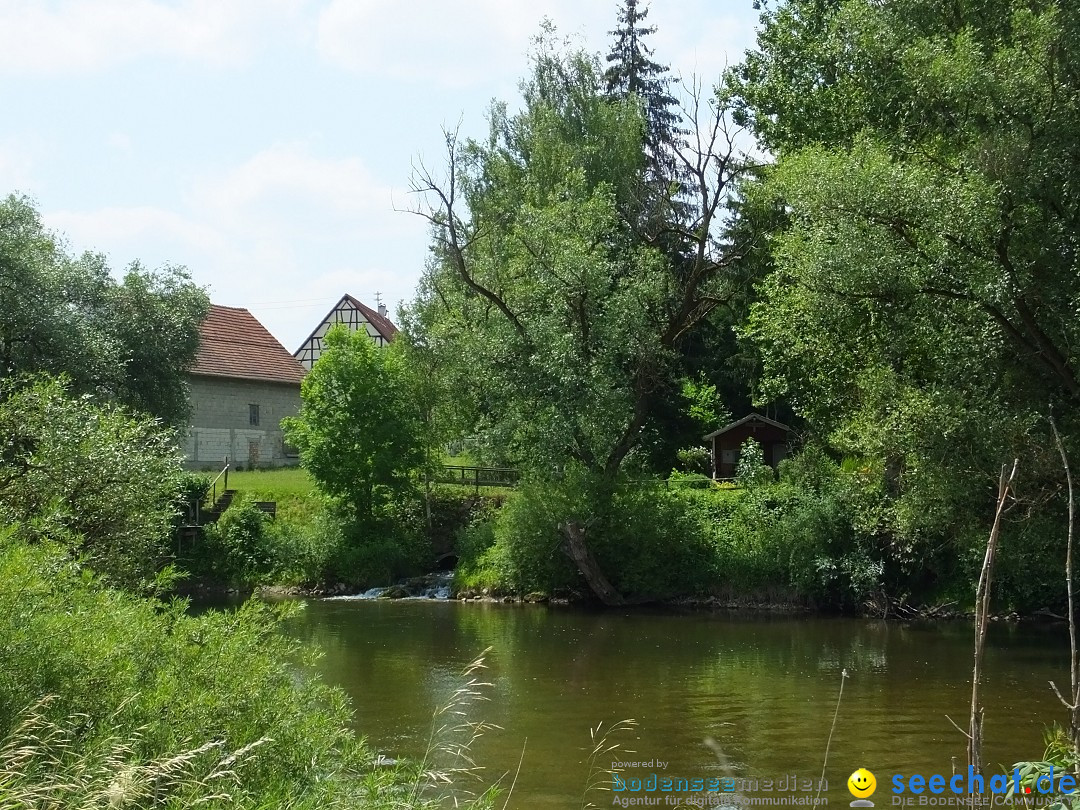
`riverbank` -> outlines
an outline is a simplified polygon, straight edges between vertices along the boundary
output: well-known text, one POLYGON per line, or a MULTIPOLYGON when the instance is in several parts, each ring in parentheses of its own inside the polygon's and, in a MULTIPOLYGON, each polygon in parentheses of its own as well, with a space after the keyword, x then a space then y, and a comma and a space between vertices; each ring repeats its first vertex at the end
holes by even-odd
MULTIPOLYGON (((967 539, 972 551, 937 573, 928 561, 900 566, 874 548, 877 541, 857 527, 856 510, 866 508, 843 498, 843 476, 808 485, 803 472, 783 480, 740 488, 676 488, 638 484, 617 490, 609 512, 591 522, 587 539, 600 567, 629 604, 646 603, 702 609, 752 609, 808 613, 864 615, 900 619, 965 617, 972 602, 978 537, 967 539)), ((276 499, 278 519, 245 529, 225 543, 220 540, 190 566, 209 590, 220 586, 244 592, 266 585, 292 595, 345 596, 419 575, 440 560, 456 563, 452 595, 461 600, 591 603, 595 600, 574 563, 560 551, 563 541, 552 503, 563 497, 546 484, 524 483, 518 492, 490 497, 452 487, 437 487, 430 504, 430 522, 422 500, 406 509, 396 529, 407 541, 350 536, 303 469, 234 473, 229 484, 239 490, 239 503, 276 499), (222 566, 203 564, 215 555, 229 557, 222 566), (383 548, 394 558, 377 563, 383 548)), ((1058 590, 1020 585, 1011 566, 1002 564, 994 582, 998 615, 1063 615, 1058 590)))

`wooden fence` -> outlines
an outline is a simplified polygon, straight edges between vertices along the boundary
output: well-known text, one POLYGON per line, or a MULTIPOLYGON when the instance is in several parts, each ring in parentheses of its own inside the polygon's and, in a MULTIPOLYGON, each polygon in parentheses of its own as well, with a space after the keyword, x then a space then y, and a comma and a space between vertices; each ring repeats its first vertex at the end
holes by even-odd
POLYGON ((519 471, 512 469, 454 465, 443 465, 437 480, 442 483, 448 483, 474 487, 477 491, 482 487, 512 487, 516 485, 519 479, 519 471))

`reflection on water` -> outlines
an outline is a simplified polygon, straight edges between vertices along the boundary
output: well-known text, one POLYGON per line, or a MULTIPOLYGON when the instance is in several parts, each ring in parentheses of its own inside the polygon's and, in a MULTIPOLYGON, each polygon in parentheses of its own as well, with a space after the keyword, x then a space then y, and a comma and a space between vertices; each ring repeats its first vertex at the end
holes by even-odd
MULTIPOLYGON (((311 601, 287 630, 323 647, 320 669, 328 680, 345 688, 353 698, 357 728, 382 754, 419 757, 427 741, 433 712, 461 685, 461 669, 488 646, 489 702, 480 704, 475 717, 502 726, 482 739, 474 751, 492 779, 515 768, 524 747, 524 764, 514 792, 516 808, 578 807, 586 779, 590 727, 634 718, 638 727, 621 737, 620 761, 665 761, 668 775, 689 777, 818 778, 844 668, 848 673, 826 772, 830 805, 847 806, 846 776, 862 765, 877 774, 879 807, 889 805, 888 781, 893 773, 949 773, 964 763, 964 740, 946 716, 966 727, 970 690, 971 629, 967 623, 905 625, 840 618, 750 618, 719 614, 596 613, 536 606, 379 601, 311 601), (710 737, 719 745, 719 754, 705 746, 710 737)), ((992 626, 985 662, 986 761, 1005 764, 1042 755, 1042 726, 1064 716, 1046 681, 1067 681, 1067 637, 1062 627, 992 626)), ((611 805, 611 793, 591 797, 600 806, 611 805)))

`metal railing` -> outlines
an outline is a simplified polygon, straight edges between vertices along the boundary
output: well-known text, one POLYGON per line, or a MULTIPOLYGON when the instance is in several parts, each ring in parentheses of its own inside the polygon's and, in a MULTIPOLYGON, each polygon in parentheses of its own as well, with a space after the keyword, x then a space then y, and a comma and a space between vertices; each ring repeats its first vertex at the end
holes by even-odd
POLYGON ((222 487, 222 492, 228 489, 228 472, 230 468, 229 458, 226 456, 224 460, 224 466, 223 468, 214 479, 211 486, 212 488, 212 496, 211 505, 216 504, 217 500, 217 483, 224 475, 224 479, 222 487))

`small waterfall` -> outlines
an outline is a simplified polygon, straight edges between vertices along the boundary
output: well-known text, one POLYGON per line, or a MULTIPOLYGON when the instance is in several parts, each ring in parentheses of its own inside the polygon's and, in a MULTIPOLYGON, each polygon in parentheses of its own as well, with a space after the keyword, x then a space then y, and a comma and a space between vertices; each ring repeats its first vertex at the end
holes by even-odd
POLYGON ((450 599, 453 571, 446 571, 403 580, 391 586, 371 588, 359 594, 325 597, 329 601, 346 601, 382 599, 435 600, 446 600, 450 599))

